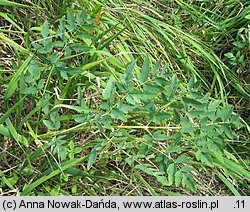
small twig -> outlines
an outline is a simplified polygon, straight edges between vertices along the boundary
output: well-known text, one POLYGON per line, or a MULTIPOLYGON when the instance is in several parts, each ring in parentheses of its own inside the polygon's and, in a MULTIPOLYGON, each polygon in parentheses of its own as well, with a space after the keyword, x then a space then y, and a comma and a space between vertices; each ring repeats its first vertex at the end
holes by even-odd
MULTIPOLYGON (((76 101, 79 99, 67 99, 61 98, 58 92, 58 88, 56 87, 54 88, 55 94, 58 100, 67 101, 76 101)), ((83 99, 85 99, 86 100, 96 96, 102 92, 100 91, 98 91, 94 93, 83 99)))
POLYGON ((58 93, 57 87, 54 88, 56 96, 58 100, 67 101, 77 101, 77 99, 65 99, 60 97, 58 93))

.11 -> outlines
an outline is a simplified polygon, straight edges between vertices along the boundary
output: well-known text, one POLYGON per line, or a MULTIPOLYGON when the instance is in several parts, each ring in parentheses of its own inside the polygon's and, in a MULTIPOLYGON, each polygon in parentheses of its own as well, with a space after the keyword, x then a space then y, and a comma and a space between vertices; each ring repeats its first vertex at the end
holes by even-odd
POLYGON ((242 201, 239 200, 236 201, 237 207, 238 208, 244 208, 245 207, 245 203, 243 199, 242 201))

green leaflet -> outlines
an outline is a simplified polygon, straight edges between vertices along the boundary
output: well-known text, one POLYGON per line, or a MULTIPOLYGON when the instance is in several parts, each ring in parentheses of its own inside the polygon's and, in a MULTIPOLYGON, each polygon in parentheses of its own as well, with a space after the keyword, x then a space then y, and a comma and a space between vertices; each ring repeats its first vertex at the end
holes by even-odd
POLYGON ((110 102, 114 102, 111 100, 114 99, 115 87, 115 82, 113 77, 110 77, 105 88, 102 93, 104 99, 106 100, 110 100, 110 102))
POLYGON ((49 34, 49 30, 48 21, 46 20, 43 25, 42 28, 41 33, 43 37, 43 38, 47 38, 49 34))
POLYGON ((149 76, 150 69, 149 58, 147 58, 144 62, 142 68, 141 67, 141 71, 142 72, 138 73, 137 77, 139 81, 143 83, 144 82, 148 80, 149 76))
POLYGON ((93 149, 90 154, 89 158, 88 159, 87 169, 90 170, 90 169, 94 163, 96 159, 97 155, 96 149, 93 149))
POLYGON ((126 71, 125 74, 126 72, 125 81, 127 83, 128 83, 132 81, 133 75, 133 71, 137 61, 135 59, 129 66, 126 71))

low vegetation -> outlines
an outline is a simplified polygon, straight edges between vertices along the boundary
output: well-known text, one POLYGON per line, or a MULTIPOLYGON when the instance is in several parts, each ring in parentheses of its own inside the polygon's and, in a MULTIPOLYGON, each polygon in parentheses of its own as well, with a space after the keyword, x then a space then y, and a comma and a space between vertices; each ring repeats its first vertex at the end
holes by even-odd
POLYGON ((250 69, 249 54, 250 38, 250 6, 248 0, 194 1, 173 0, 169 1, 142 0, 114 1, 110 0, 100 1, 71 0, 67 1, 54 0, 16 1, 0 0, 0 172, 0 195, 249 195, 250 172, 249 167, 249 106, 250 95, 249 91, 250 69))

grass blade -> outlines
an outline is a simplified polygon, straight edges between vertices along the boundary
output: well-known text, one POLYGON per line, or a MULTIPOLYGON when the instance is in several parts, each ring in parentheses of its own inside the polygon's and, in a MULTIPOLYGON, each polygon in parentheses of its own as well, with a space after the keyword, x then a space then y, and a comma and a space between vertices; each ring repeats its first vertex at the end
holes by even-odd
POLYGON ((6 102, 10 98, 17 88, 18 84, 18 81, 21 75, 24 75, 28 67, 30 60, 31 62, 32 57, 30 57, 32 56, 28 57, 25 61, 13 76, 11 80, 8 85, 6 92, 4 96, 4 101, 6 102))
POLYGON ((26 186, 22 192, 21 193, 22 197, 23 196, 29 195, 32 191, 34 189, 38 186, 42 184, 44 182, 61 173, 61 171, 64 171, 69 168, 72 167, 78 163, 80 163, 87 159, 88 157, 86 156, 81 158, 75 159, 73 159, 69 161, 62 163, 62 166, 53 171, 49 174, 40 178, 34 182, 26 186))
POLYGON ((4 6, 19 7, 25 8, 29 8, 29 6, 27 5, 22 4, 10 1, 6 0, 0 0, 0 5, 4 6))

